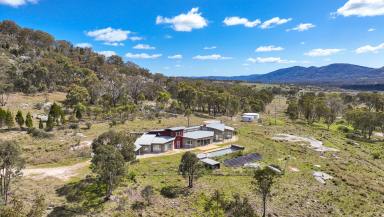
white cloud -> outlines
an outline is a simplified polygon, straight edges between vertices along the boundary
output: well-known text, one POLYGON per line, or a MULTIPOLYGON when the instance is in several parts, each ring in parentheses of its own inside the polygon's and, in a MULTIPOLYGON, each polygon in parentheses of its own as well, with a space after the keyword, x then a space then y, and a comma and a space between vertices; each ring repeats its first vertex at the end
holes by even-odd
POLYGON ((202 18, 201 13, 198 12, 199 8, 193 8, 186 14, 183 13, 179 15, 172 18, 168 18, 160 16, 157 16, 156 20, 156 24, 171 24, 171 27, 176 31, 189 32, 193 30, 194 29, 200 29, 206 27, 208 24, 207 20, 203 17, 202 18))
POLYGON ((292 20, 292 18, 282 19, 278 17, 275 17, 262 23, 262 25, 260 27, 263 29, 273 28, 275 26, 284 24, 292 20))
POLYGON ((222 56, 219 54, 213 54, 211 55, 198 55, 193 57, 193 59, 198 60, 223 60, 232 59, 232 57, 226 57, 222 56))
POLYGON ((378 53, 379 51, 384 49, 384 43, 380 44, 378 46, 366 45, 356 49, 355 51, 357 54, 370 53, 378 53))
POLYGON ((174 66, 177 68, 179 68, 183 66, 178 64, 174 66))
POLYGON ((147 50, 152 50, 156 49, 156 48, 147 44, 138 44, 133 47, 134 49, 147 50))
POLYGON ((78 43, 74 45, 76 46, 74 47, 85 48, 90 48, 93 46, 89 43, 78 43))
POLYGON ((345 4, 345 5, 338 9, 337 12, 338 15, 347 16, 345 17, 352 16, 358 16, 362 17, 369 16, 375 16, 384 15, 384 0, 348 0, 345 4))
POLYGON ((0 0, 0 4, 7 5, 13 7, 17 7, 30 3, 34 4, 39 2, 37 1, 39 0, 0 0))
POLYGON ((133 36, 129 37, 129 40, 134 41, 139 41, 145 39, 142 37, 136 36, 133 36))
POLYGON ((165 35, 164 38, 167 39, 172 39, 174 37, 170 35, 165 35))
POLYGON ((256 58, 248 58, 247 61, 253 63, 273 63, 284 64, 297 62, 293 60, 286 60, 282 59, 279 57, 258 57, 256 58))
POLYGON ((212 50, 218 48, 215 46, 211 46, 209 47, 207 46, 202 49, 207 50, 212 50))
POLYGON ((87 32, 86 34, 91 37, 98 41, 102 41, 110 43, 119 42, 124 41, 128 39, 128 34, 132 33, 131 32, 127 30, 118 29, 114 29, 110 27, 102 29, 87 32))
POLYGON ((289 31, 297 31, 301 32, 306 31, 317 26, 313 25, 315 24, 309 23, 300 23, 300 24, 293 28, 289 29, 286 30, 289 31))
POLYGON ((375 28, 371 28, 367 30, 369 31, 367 32, 372 32, 377 30, 375 28))
POLYGON ((153 54, 141 53, 135 54, 131 53, 127 53, 125 56, 128 58, 135 59, 156 59, 162 56, 162 54, 153 54))
POLYGON ((115 53, 117 52, 111 51, 98 51, 97 53, 101 55, 104 55, 106 57, 110 57, 117 54, 115 53))
POLYGON ((114 47, 120 46, 124 46, 124 43, 118 42, 106 42, 104 43, 105 45, 116 46, 114 47))
POLYGON ((341 52, 344 49, 326 49, 318 48, 320 49, 315 49, 311 50, 304 54, 307 56, 316 57, 332 56, 331 55, 341 52))
POLYGON ((255 21, 250 21, 246 18, 242 18, 235 16, 233 17, 226 17, 223 22, 226 26, 243 25, 246 27, 251 28, 255 27, 260 24, 261 24, 261 21, 259 19, 253 20, 255 21))
POLYGON ((278 47, 273 45, 268 45, 270 46, 261 46, 256 49, 255 52, 269 52, 276 51, 280 51, 284 50, 284 48, 279 46, 278 47))
POLYGON ((174 54, 176 55, 168 56, 169 59, 181 59, 184 57, 180 54, 174 54))

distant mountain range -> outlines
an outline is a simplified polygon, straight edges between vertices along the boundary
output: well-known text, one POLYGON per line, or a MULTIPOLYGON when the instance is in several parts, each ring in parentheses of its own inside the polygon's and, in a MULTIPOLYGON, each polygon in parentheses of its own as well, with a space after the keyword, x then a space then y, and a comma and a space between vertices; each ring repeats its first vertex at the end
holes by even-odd
POLYGON ((223 76, 218 76, 200 77, 200 78, 212 80, 222 80, 245 81, 250 82, 273 83, 298 84, 329 85, 337 86, 350 85, 363 85, 384 84, 384 68, 372 68, 350 64, 332 64, 321 67, 302 67, 298 66, 280 69, 266 74, 256 74, 244 76, 231 76, 227 77, 223 76))

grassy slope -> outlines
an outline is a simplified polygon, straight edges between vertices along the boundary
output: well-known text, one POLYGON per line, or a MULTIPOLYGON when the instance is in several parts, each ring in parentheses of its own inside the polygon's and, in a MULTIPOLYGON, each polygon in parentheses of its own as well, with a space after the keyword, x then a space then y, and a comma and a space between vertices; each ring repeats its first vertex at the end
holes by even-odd
MULTIPOLYGON (((263 116, 264 124, 252 123, 242 123, 223 118, 238 129, 239 139, 237 143, 246 147, 245 153, 258 152, 263 156, 262 164, 277 164, 284 167, 286 157, 290 155, 289 167, 297 167, 301 172, 287 172, 280 180, 273 190, 273 197, 268 206, 269 212, 282 216, 380 216, 384 207, 384 159, 378 159, 374 160, 371 153, 377 151, 384 153, 383 143, 379 142, 371 144, 359 142, 360 146, 347 145, 343 134, 337 131, 337 126, 332 126, 329 132, 323 124, 309 126, 302 122, 292 123, 283 116, 284 100, 280 99, 271 104, 263 116), (338 148, 341 151, 334 156, 330 153, 324 154, 325 158, 321 158, 320 154, 300 145, 275 142, 270 139, 275 133, 290 133, 303 136, 310 136, 324 141, 327 146, 338 148), (325 185, 318 183, 312 176, 312 171, 324 171, 336 178, 325 185), (277 109, 277 125, 274 125, 274 108, 275 104, 277 109), (321 165, 321 169, 314 167, 316 164, 321 165)), ((20 188, 20 192, 31 192, 38 190, 45 192, 53 206, 66 205, 74 210, 83 210, 85 206, 88 212, 93 213, 97 216, 110 216, 111 213, 126 216, 130 213, 129 206, 136 200, 140 199, 140 190, 147 185, 153 185, 156 190, 154 205, 142 211, 143 216, 181 216, 203 216, 203 198, 216 189, 222 190, 228 197, 235 193, 240 193, 248 196, 256 209, 260 210, 260 200, 252 190, 250 172, 243 169, 223 168, 206 175, 199 179, 189 196, 182 196, 176 199, 166 199, 159 195, 160 189, 165 186, 174 185, 185 187, 186 181, 176 173, 181 154, 169 156, 143 159, 137 163, 129 166, 128 171, 133 171, 136 175, 137 184, 125 179, 119 188, 115 190, 113 201, 100 205, 91 206, 83 203, 88 200, 97 201, 97 193, 92 185, 88 185, 87 189, 75 192, 86 196, 76 200, 58 196, 55 190, 66 184, 57 180, 29 181, 24 179, 20 181, 24 185, 20 188)), ((120 130, 140 131, 151 128, 159 128, 167 126, 185 125, 186 121, 184 117, 165 119, 159 124, 157 120, 151 121, 134 121, 116 127, 120 130)), ((69 148, 57 139, 56 135, 54 141, 43 141, 51 148, 44 152, 55 155, 69 148)), ((95 124, 90 131, 83 131, 88 140, 109 129, 108 124, 95 124)), ((22 135, 23 141, 34 141, 27 135, 22 135)), ((194 117, 192 123, 200 123, 202 119, 194 117)), ((41 141, 26 145, 32 149, 41 141)), ((69 161, 79 158, 75 155, 68 155, 69 161)), ((37 158, 43 153, 35 151, 33 155, 37 158)), ((65 164, 66 159, 60 158, 58 162, 65 164)), ((72 183, 78 183, 79 179, 73 179, 72 183)), ((31 156, 28 149, 24 149, 27 154, 31 156)), ((84 169, 85 175, 90 170, 84 169)))

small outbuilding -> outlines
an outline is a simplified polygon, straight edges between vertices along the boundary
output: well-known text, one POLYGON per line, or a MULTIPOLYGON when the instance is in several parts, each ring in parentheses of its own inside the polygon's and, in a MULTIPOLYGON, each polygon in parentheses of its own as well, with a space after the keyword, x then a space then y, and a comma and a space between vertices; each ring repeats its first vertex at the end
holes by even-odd
POLYGON ((242 117, 241 115, 241 120, 244 122, 252 122, 256 120, 257 121, 260 117, 261 116, 257 113, 243 113, 242 117))
POLYGON ((220 169, 220 162, 214 160, 209 158, 200 159, 202 160, 200 161, 204 163, 202 164, 204 164, 206 168, 213 169, 220 169))

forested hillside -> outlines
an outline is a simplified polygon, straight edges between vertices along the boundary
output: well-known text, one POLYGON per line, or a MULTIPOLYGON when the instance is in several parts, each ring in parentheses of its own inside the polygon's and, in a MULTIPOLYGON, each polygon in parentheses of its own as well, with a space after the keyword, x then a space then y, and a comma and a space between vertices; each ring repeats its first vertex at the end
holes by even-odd
POLYGON ((21 27, 12 21, 2 21, 0 25, 0 70, 1 80, 0 87, 2 106, 6 106, 7 94, 14 92, 20 92, 31 94, 39 92, 54 91, 68 92, 65 104, 71 108, 86 106, 95 110, 109 111, 113 108, 117 113, 119 109, 126 109, 128 105, 131 109, 144 109, 140 102, 147 101, 156 101, 155 111, 166 110, 173 112, 183 113, 187 110, 198 111, 215 115, 219 114, 234 115, 240 111, 262 111, 267 103, 272 100, 272 89, 257 89, 252 86, 239 85, 189 80, 183 80, 179 78, 169 78, 159 74, 152 74, 146 69, 142 68, 131 62, 125 62, 120 56, 112 56, 107 58, 93 51, 89 48, 81 48, 73 46, 69 41, 57 40, 46 32, 21 27))

